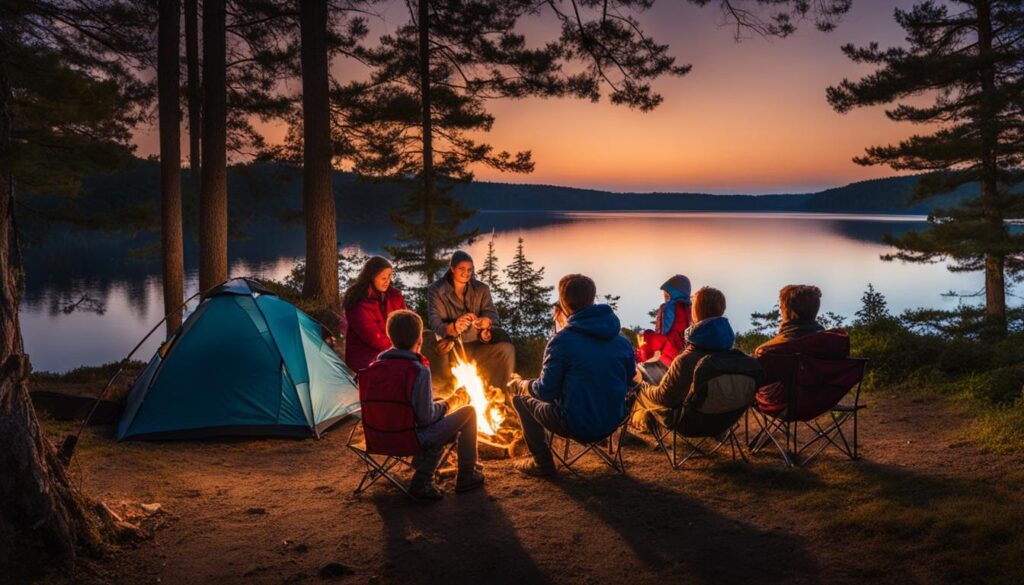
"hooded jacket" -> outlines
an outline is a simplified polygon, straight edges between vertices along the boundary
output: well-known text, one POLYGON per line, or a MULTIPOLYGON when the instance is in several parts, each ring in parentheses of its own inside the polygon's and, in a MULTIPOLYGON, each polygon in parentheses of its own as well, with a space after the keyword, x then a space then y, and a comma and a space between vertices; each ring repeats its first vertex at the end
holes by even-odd
POLYGON ((391 287, 381 295, 371 291, 353 307, 345 309, 346 326, 345 341, 345 362, 353 371, 358 371, 369 366, 380 353, 391 347, 391 343, 386 331, 387 318, 394 311, 407 308, 402 295, 395 287, 391 287))
POLYGON ((660 352, 659 360, 666 368, 670 366, 675 356, 686 347, 685 333, 691 324, 691 314, 690 283, 688 278, 682 275, 676 275, 662 285, 661 290, 669 294, 669 299, 657 311, 654 330, 647 330, 642 333, 643 343, 636 351, 637 362, 646 362, 660 352))
POLYGON ((625 398, 633 382, 635 363, 632 345, 620 332, 620 321, 608 305, 601 304, 588 307, 571 315, 565 328, 553 336, 545 350, 541 376, 529 383, 530 392, 539 399, 557 405, 573 437, 583 441, 597 440, 612 433, 625 416, 625 398))
POLYGON ((694 373, 699 361, 706 355, 731 349, 735 341, 735 335, 726 317, 713 317, 694 324, 687 330, 687 345, 683 352, 677 355, 660 383, 656 385, 641 383, 641 393, 645 402, 657 405, 667 409, 674 409, 682 406, 692 385, 694 373))

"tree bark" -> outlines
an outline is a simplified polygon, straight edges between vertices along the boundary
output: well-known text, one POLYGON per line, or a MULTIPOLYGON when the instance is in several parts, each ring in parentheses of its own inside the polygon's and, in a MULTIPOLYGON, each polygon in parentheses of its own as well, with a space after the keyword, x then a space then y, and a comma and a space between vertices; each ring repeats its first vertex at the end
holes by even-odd
POLYGON ((181 190, 180 103, 180 84, 179 61, 181 0, 159 0, 158 48, 158 92, 160 159, 162 281, 167 333, 168 338, 181 324, 181 314, 179 307, 184 297, 184 275, 181 190))
MULTIPOLYGON (((981 81, 980 119, 982 151, 981 155, 980 200, 993 232, 1002 236, 995 241, 1005 241, 1009 236, 998 191, 998 111, 995 81, 996 75, 992 52, 993 34, 990 1, 980 0, 974 4, 978 21, 978 48, 980 60, 983 64, 979 72, 981 81)), ((986 252, 985 259, 986 329, 993 335, 1004 337, 1007 333, 1007 322, 1005 296, 1005 254, 998 250, 986 252)))
POLYGON ((301 55, 303 98, 303 199, 305 224, 306 264, 302 293, 304 298, 318 300, 334 311, 340 310, 336 215, 332 176, 332 148, 330 122, 328 54, 327 49, 327 0, 301 0, 300 5, 301 55))
POLYGON ((434 270, 436 251, 432 238, 433 220, 434 168, 433 159, 431 101, 430 57, 429 36, 429 0, 419 0, 418 11, 420 67, 421 108, 422 116, 422 151, 423 163, 422 192, 424 231, 424 276, 428 284, 433 281, 435 275, 434 270))
POLYGON ((185 12, 185 25, 187 84, 190 171, 191 194, 195 201, 199 199, 201 175, 200 157, 201 123, 201 97, 199 51, 198 10, 198 0, 185 0, 184 4, 185 12))
POLYGON ((204 99, 203 109, 201 154, 202 168, 199 227, 200 254, 199 271, 200 289, 204 291, 223 282, 228 275, 227 234, 227 174, 226 170, 227 108, 226 67, 226 13, 225 0, 203 0, 203 49, 202 88, 204 99))
MULTIPOLYGON (((11 254, 15 246, 13 177, 9 166, 0 165, 0 504, 0 565, 12 562, 17 546, 20 550, 27 544, 42 541, 49 552, 65 567, 73 566, 77 552, 98 553, 104 547, 98 519, 70 482, 52 446, 44 437, 29 399, 27 383, 30 368, 28 358, 24 353, 18 314, 18 283, 22 273, 19 256, 11 254)), ((0 160, 9 161, 13 146, 11 139, 12 124, 11 89, 4 66, 8 59, 5 41, 0 37, 0 160)))

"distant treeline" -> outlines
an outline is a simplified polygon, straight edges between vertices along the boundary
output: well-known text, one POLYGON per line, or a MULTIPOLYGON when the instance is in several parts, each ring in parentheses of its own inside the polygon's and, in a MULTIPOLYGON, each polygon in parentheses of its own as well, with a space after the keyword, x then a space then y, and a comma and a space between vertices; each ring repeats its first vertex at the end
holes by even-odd
MULTIPOLYGON (((911 194, 918 177, 908 176, 863 181, 810 194, 748 195, 718 195, 695 193, 624 193, 556 186, 478 182, 454 187, 454 193, 472 209, 498 211, 701 211, 748 212, 752 211, 923 214, 933 208, 953 205, 962 198, 977 195, 977 184, 967 184, 950 194, 921 203, 911 203, 911 194)), ((157 224, 159 189, 159 169, 157 161, 139 159, 117 172, 90 177, 86 180, 83 196, 73 201, 35 197, 28 205, 44 208, 72 205, 67 212, 69 218, 86 225, 143 228, 157 224)), ((233 221, 274 218, 298 221, 301 207, 301 170, 278 164, 256 163, 231 167, 229 174, 229 213, 233 221)), ((390 214, 402 205, 407 186, 395 183, 378 183, 361 180, 350 173, 335 172, 334 183, 339 218, 343 221, 364 223, 388 220, 390 214)), ((194 222, 196 203, 188 198, 190 178, 186 169, 184 173, 185 215, 187 225, 194 222)), ((31 222, 31 212, 25 220, 31 222)))

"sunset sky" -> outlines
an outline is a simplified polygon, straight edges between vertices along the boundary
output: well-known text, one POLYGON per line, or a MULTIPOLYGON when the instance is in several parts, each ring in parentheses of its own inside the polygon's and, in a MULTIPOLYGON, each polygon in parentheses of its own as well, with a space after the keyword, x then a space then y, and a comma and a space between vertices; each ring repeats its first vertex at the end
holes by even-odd
MULTIPOLYGON (((504 175, 481 168, 478 179, 510 182, 555 184, 623 191, 694 191, 720 193, 804 192, 894 174, 887 168, 861 168, 850 160, 868 145, 896 141, 913 133, 913 127, 888 121, 881 108, 859 110, 843 115, 835 113, 825 100, 825 88, 847 77, 858 78, 872 69, 855 65, 843 56, 839 47, 848 42, 863 44, 878 40, 884 47, 903 43, 903 33, 893 19, 893 7, 912 5, 910 1, 855 0, 853 8, 833 33, 819 33, 810 22, 803 23, 798 32, 788 39, 746 38, 737 43, 715 4, 700 8, 684 2, 661 2, 639 17, 643 26, 657 41, 669 44, 679 63, 693 64, 693 71, 684 77, 658 80, 654 86, 666 99, 654 112, 644 113, 608 104, 569 100, 504 100, 490 103, 497 122, 486 140, 499 149, 533 151, 537 169, 531 175, 504 175)), ((404 8, 397 2, 372 24, 375 31, 392 30, 408 18, 404 8)), ((137 136, 142 156, 156 151, 156 132, 148 131, 137 136)), ((547 33, 539 23, 527 22, 527 34, 547 33)), ((266 127, 265 132, 272 141, 284 132, 280 128, 266 127)), ((346 75, 348 64, 335 63, 335 75, 346 75)))

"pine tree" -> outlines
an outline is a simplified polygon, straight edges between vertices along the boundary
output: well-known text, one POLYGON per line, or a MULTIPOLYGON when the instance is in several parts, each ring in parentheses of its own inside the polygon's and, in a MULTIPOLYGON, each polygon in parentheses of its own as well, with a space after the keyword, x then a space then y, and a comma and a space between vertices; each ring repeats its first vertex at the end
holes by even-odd
POLYGON ((499 261, 496 255, 496 234, 492 231, 488 244, 487 253, 481 267, 476 271, 477 278, 487 285, 491 293, 497 311, 504 320, 509 313, 508 300, 509 293, 502 278, 499 261))
POLYGON ((1024 216, 1024 198, 1013 189, 1024 176, 1020 169, 1024 156, 1024 101, 1020 100, 1024 77, 1024 9, 1018 1, 960 0, 947 3, 921 2, 909 10, 896 10, 895 19, 907 33, 908 48, 880 49, 876 42, 865 47, 843 46, 844 53, 855 62, 879 66, 875 72, 858 81, 846 81, 828 90, 828 100, 837 111, 846 112, 854 108, 882 104, 896 104, 886 112, 890 119, 937 127, 933 133, 915 135, 895 145, 869 147, 855 162, 862 165, 886 165, 896 170, 925 171, 913 195, 918 200, 949 192, 967 183, 979 183, 979 194, 962 202, 958 207, 934 210, 929 217, 929 229, 886 239, 899 250, 883 259, 930 263, 948 258, 951 271, 985 271, 985 302, 989 333, 1006 335, 1006 276, 1024 272, 1024 235, 1012 233, 1006 221, 1024 216), (912 105, 899 100, 923 95, 933 97, 931 105, 912 105))
POLYGON ((860 326, 867 326, 879 323, 892 317, 888 310, 887 301, 884 295, 876 290, 871 283, 868 283, 867 288, 861 298, 862 306, 856 313, 856 318, 854 324, 860 326))
POLYGON ((184 298, 184 265, 181 179, 180 114, 180 26, 181 0, 159 0, 157 63, 160 157, 161 223, 161 271, 167 334, 168 338, 181 324, 182 317, 179 307, 184 298))
POLYGON ((534 269, 533 262, 528 260, 524 251, 524 240, 520 236, 513 260, 505 269, 505 279, 508 287, 507 302, 507 316, 505 316, 504 325, 511 336, 521 338, 543 335, 550 329, 551 311, 553 286, 543 286, 544 268, 534 269))
POLYGON ((78 552, 97 554, 102 550, 102 538, 109 525, 103 523, 70 480, 52 445, 43 435, 28 395, 29 360, 25 352, 17 313, 23 270, 18 244, 15 191, 20 196, 38 192, 75 196, 85 175, 125 163, 129 158, 130 127, 142 118, 151 87, 133 74, 151 47, 120 24, 138 15, 133 5, 113 2, 75 3, 22 1, 4 4, 0 12, 0 479, 0 560, 9 561, 16 547, 42 543, 63 567, 72 566, 78 552))

